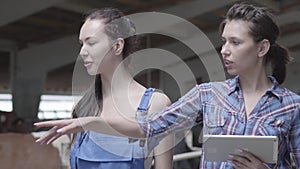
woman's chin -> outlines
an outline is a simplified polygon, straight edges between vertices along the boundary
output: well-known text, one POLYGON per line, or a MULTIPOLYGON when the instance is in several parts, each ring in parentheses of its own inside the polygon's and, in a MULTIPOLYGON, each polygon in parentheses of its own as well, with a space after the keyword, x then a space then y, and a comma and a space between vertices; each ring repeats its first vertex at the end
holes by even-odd
POLYGON ((91 76, 93 76, 99 74, 97 71, 89 70, 87 70, 87 73, 91 76))
POLYGON ((237 72, 231 69, 227 69, 227 73, 230 75, 235 76, 238 74, 237 72))

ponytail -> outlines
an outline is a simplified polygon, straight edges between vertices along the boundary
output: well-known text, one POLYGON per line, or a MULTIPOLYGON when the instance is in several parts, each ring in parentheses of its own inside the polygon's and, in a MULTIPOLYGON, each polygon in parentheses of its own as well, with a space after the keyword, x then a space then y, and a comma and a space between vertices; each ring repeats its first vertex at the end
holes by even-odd
POLYGON ((267 63, 270 62, 271 64, 272 70, 272 74, 278 82, 280 84, 282 84, 284 81, 286 77, 286 66, 292 59, 292 58, 289 54, 288 50, 280 45, 276 43, 272 44, 269 51, 267 54, 267 63))

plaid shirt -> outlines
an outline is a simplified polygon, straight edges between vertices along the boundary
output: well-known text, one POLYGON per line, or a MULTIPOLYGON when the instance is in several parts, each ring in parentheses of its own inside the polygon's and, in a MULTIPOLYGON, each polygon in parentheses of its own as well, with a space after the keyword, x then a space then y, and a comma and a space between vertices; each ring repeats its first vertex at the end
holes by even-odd
MULTIPOLYGON (((144 117, 137 118, 138 122, 148 138, 148 143, 150 147, 154 147, 162 138, 171 132, 180 131, 184 129, 188 129, 199 122, 203 121, 203 133, 217 135, 272 135, 278 137, 278 159, 277 164, 267 164, 272 168, 277 168, 284 169, 291 168, 291 160, 295 161, 297 167, 300 167, 300 97, 287 89, 279 86, 274 77, 269 77, 273 84, 271 88, 263 95, 247 118, 242 92, 238 82, 238 76, 223 82, 214 82, 197 85, 175 103, 158 113, 153 113, 144 117)), ((233 168, 231 164, 226 162, 209 162, 204 160, 205 153, 201 159, 200 169, 222 169, 233 168)))

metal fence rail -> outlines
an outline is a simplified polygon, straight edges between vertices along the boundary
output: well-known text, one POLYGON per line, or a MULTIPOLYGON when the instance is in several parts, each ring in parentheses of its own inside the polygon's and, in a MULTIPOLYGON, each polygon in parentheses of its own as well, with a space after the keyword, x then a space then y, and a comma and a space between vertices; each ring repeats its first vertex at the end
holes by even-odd
POLYGON ((173 156, 173 162, 175 162, 183 160, 191 159, 195 158, 199 158, 201 156, 202 152, 202 150, 198 150, 200 151, 194 151, 185 153, 177 154, 173 156))

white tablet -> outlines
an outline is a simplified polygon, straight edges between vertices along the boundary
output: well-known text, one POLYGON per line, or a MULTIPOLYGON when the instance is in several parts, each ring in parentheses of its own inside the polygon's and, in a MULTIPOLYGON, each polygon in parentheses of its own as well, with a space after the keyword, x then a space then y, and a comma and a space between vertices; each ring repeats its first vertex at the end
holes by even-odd
POLYGON ((276 136, 254 136, 234 135, 203 135, 203 149, 205 157, 204 157, 206 161, 225 162, 228 160, 228 154, 239 154, 237 150, 238 148, 247 150, 252 153, 258 157, 263 161, 267 163, 277 163, 278 147, 278 140, 276 136))

